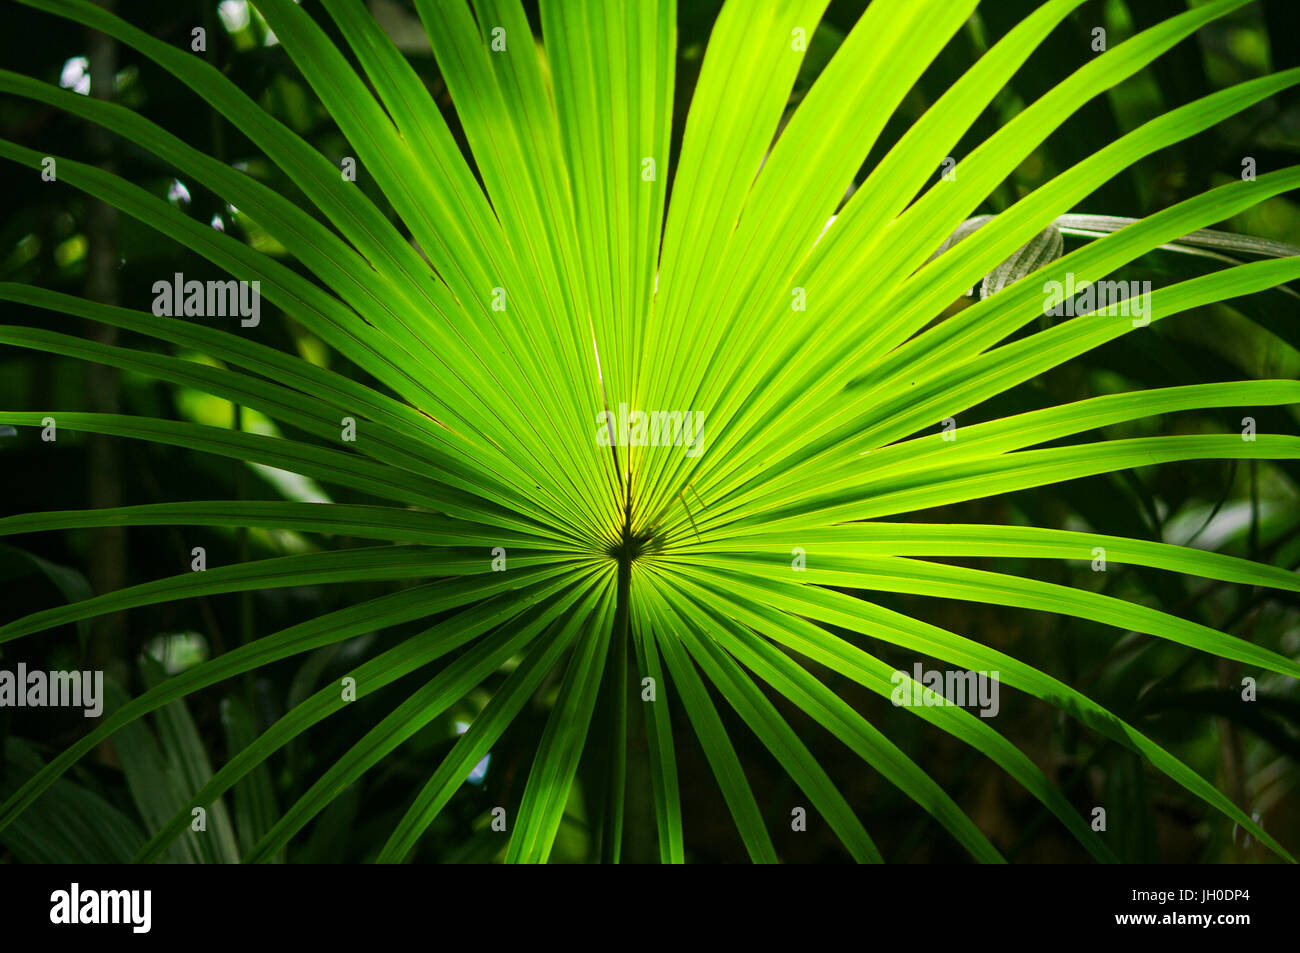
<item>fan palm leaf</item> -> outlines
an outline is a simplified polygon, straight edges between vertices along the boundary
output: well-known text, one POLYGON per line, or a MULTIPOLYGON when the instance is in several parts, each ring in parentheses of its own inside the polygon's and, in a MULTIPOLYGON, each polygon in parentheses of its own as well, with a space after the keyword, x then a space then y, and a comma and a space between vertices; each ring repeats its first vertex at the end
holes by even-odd
MULTIPOLYGON (((0 326, 0 342, 127 370, 253 409, 301 436, 259 434, 177 420, 48 409, 0 412, 0 421, 141 440, 290 471, 343 491, 349 503, 219 500, 21 514, 0 521, 2 535, 114 526, 258 527, 365 540, 367 545, 268 558, 161 579, 42 611, 0 627, 0 643, 121 610, 206 595, 367 580, 397 583, 392 592, 260 637, 162 682, 121 707, 39 771, 0 808, 1 831, 102 741, 182 697, 273 662, 374 631, 429 619, 430 627, 355 666, 357 693, 368 696, 417 671, 422 681, 273 821, 243 859, 269 860, 361 776, 500 670, 509 674, 419 791, 377 858, 407 858, 469 772, 552 676, 559 686, 508 834, 507 861, 547 861, 587 750, 599 753, 599 781, 589 788, 603 860, 620 859, 629 757, 645 760, 661 860, 684 860, 682 784, 674 741, 687 726, 697 738, 751 858, 779 859, 729 726, 733 714, 783 768, 856 861, 883 859, 867 827, 773 699, 804 713, 932 816, 973 858, 997 863, 1001 853, 936 781, 822 679, 826 670, 888 699, 895 670, 871 646, 889 645, 998 678, 1124 746, 1288 860, 1291 854, 1213 785, 1137 729, 1066 683, 979 641, 885 607, 879 593, 951 599, 1071 616, 1297 678, 1300 664, 1281 652, 1147 606, 1090 591, 934 560, 966 556, 1088 561, 1103 546, 1111 562, 1300 593, 1294 572, 1201 549, 1044 527, 896 521, 917 511, 1154 464, 1216 459, 1300 460, 1300 438, 1290 434, 1153 436, 1059 443, 1102 428, 1183 410, 1296 405, 1297 381, 1252 380, 1109 394, 966 426, 955 441, 934 427, 1122 335, 1151 333, 1112 308, 1020 334, 1042 317, 1045 280, 1099 281, 1157 250, 1300 186, 1300 166, 1225 185, 1102 234, 937 324, 945 308, 1128 166, 1300 83, 1300 69, 1246 81, 1157 116, 1042 185, 935 256, 964 220, 1075 111, 1247 0, 1204 2, 1097 55, 962 157, 949 180, 934 173, 1033 51, 1085 0, 1047 0, 977 60, 843 199, 904 97, 977 7, 977 0, 875 0, 789 115, 790 93, 827 0, 729 1, 712 29, 674 168, 670 166, 677 38, 675 1, 542 0, 539 43, 518 0, 415 0, 460 125, 454 130, 413 68, 361 3, 260 0, 255 5, 345 138, 380 203, 211 65, 84 0, 22 0, 111 36, 160 65, 242 133, 302 191, 299 202, 174 136, 133 110, 0 70, 0 92, 48 104, 125 137, 232 205, 289 251, 291 264, 200 222, 148 190, 94 166, 57 156, 58 181, 118 208, 245 282, 356 369, 335 372, 259 340, 259 330, 164 317, 19 284, 0 284, 0 299, 33 314, 52 310, 125 330, 157 347, 120 346, 33 326, 0 326), (624 408, 697 413, 699 448, 624 445, 612 423, 624 408), (356 441, 339 438, 347 417, 356 420, 356 441)), ((1114 860, 1113 850, 1027 755, 972 712, 932 696, 909 711, 991 759, 1044 805, 1095 859, 1114 860)), ((191 807, 210 805, 277 752, 348 704, 330 684, 245 741, 136 855, 154 861, 187 829, 191 807)), ((1269 246, 1266 257, 1156 289, 1148 304, 1152 323, 1300 278, 1298 250, 1269 246)), ((0 141, 0 157, 40 170, 47 152, 0 141)))

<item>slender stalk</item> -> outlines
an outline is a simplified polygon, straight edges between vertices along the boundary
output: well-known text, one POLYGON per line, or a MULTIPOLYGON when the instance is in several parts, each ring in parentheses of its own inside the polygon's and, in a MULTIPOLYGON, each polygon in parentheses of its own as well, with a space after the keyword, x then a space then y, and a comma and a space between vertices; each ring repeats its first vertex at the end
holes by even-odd
POLYGON ((625 525, 623 551, 619 557, 616 603, 611 646, 606 669, 610 689, 608 762, 606 776, 605 806, 601 836, 601 860, 605 863, 619 863, 621 852, 626 790, 627 760, 627 664, 629 637, 629 611, 631 564, 634 557, 629 526, 625 525))
POLYGON ((619 545, 613 554, 618 562, 616 601, 611 644, 602 687, 604 698, 600 708, 607 715, 604 755, 607 761, 604 766, 605 786, 600 822, 600 851, 602 863, 618 863, 621 855, 626 799, 628 712, 627 699, 627 669, 630 634, 630 585, 632 564, 639 554, 639 541, 635 538, 632 526, 632 473, 629 465, 623 505, 623 523, 619 545))

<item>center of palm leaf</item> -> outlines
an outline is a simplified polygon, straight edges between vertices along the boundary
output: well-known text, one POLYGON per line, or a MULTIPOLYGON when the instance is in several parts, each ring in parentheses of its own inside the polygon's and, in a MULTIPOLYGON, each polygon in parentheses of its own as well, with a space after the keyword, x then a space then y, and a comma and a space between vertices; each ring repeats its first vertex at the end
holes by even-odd
POLYGON ((607 553, 618 562, 629 565, 645 553, 648 545, 654 535, 650 532, 635 533, 629 523, 625 523, 621 530, 620 538, 608 547, 607 553))

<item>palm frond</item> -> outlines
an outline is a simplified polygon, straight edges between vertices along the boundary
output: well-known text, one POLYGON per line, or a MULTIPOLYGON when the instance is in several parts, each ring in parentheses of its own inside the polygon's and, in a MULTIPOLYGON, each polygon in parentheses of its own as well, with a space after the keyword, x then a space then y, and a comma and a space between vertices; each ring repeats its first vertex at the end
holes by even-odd
MULTIPOLYGON (((1290 568, 1162 542, 1044 526, 897 520, 943 507, 1162 463, 1300 460, 1300 438, 1291 433, 1176 433, 1093 439, 1100 430, 1185 411, 1296 406, 1296 380, 1229 381, 1098 395, 965 425, 956 441, 933 429, 1124 335, 1152 333, 1113 306, 1042 327, 1044 282, 1098 283, 1158 250, 1184 246, 1267 256, 1155 289, 1145 307, 1153 324, 1300 279, 1299 251, 1287 243, 1225 237, 1209 227, 1300 187, 1300 166, 1224 185, 1143 218, 1097 216, 1076 206, 1131 165, 1300 84, 1300 68, 1244 81, 1154 117, 993 215, 971 216, 1076 111, 1249 0, 1203 2, 1095 56, 957 160, 951 180, 935 175, 1009 80, 1084 0, 1048 0, 990 47, 857 181, 908 94, 977 10, 977 0, 874 0, 793 110, 790 95, 828 0, 729 1, 713 26, 677 153, 672 147, 678 59, 675 1, 542 0, 538 40, 519 0, 415 0, 456 122, 362 4, 281 0, 255 4, 375 188, 364 190, 220 71, 85 0, 23 0, 25 4, 105 33, 159 65, 241 134, 301 192, 302 204, 124 107, 0 69, 0 92, 54 108, 118 135, 219 196, 289 252, 284 260, 209 226, 117 173, 57 155, 58 182, 115 207, 240 281, 256 282, 275 313, 321 339, 340 359, 332 370, 275 346, 263 329, 161 316, 21 284, 0 283, 0 298, 26 322, 0 326, 3 344, 120 369, 256 410, 283 430, 268 434, 157 417, 44 408, 0 411, 0 424, 108 435, 276 468, 320 481, 345 502, 215 499, 23 514, 0 519, 0 536, 106 527, 188 526, 290 530, 313 537, 313 551, 182 573, 33 613, 0 627, 0 643, 136 607, 274 588, 388 582, 392 591, 258 637, 147 688, 30 776, 0 807, 0 838, 44 797, 69 796, 68 770, 109 737, 140 770, 163 770, 142 718, 172 718, 172 756, 191 766, 179 795, 149 802, 145 840, 118 824, 136 859, 274 860, 352 784, 477 691, 483 708, 417 788, 376 859, 398 863, 417 849, 470 771, 545 691, 549 710, 509 819, 505 861, 545 863, 578 796, 601 860, 620 860, 631 777, 647 780, 660 860, 685 861, 683 789, 701 782, 679 755, 684 733, 694 734, 750 859, 777 862, 770 807, 745 771, 752 749, 777 763, 854 861, 886 859, 863 814, 819 760, 801 726, 813 724, 922 809, 973 859, 1000 863, 1004 855, 948 792, 832 682, 831 676, 889 700, 896 683, 883 646, 984 673, 1123 747, 1287 860, 1290 852, 1205 778, 1130 723, 1056 677, 983 642, 899 611, 885 594, 991 605, 1084 620, 1087 633, 1134 633, 1294 679, 1300 667, 1285 645, 1269 646, 1118 596, 940 559, 1089 560, 1099 546, 1113 563, 1295 594, 1300 583, 1290 568), (418 682, 295 799, 279 806, 265 764, 350 702, 328 684, 265 725, 245 706, 228 711, 229 761, 212 773, 179 701, 204 688, 325 646, 415 623, 427 626, 351 667, 359 695, 371 696, 413 674, 418 682), (700 451, 609 438, 622 407, 702 420, 700 451), (191 812, 232 792, 237 831, 224 819, 204 854, 185 833, 191 812), (131 332, 119 345, 40 326, 52 311, 131 332), (982 300, 936 323, 936 316, 984 280, 982 300), (1065 255, 1061 233, 1092 239, 1065 255)), ((1034 760, 986 721, 925 688, 927 703, 906 710, 998 765, 1098 861, 1117 856, 1034 760)), ((36 171, 52 153, 0 140, 0 157, 36 171)))

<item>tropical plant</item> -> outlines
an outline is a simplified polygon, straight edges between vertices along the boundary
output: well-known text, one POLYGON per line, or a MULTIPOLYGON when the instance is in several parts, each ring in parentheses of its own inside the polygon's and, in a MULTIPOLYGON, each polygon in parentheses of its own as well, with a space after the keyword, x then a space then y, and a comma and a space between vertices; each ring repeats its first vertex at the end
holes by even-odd
MULTIPOLYGON (((0 520, 2 535, 92 527, 193 526, 288 530, 322 537, 317 551, 210 567, 41 610, 0 627, 0 643, 122 610, 198 596, 363 581, 399 583, 391 592, 255 639, 165 679, 119 707, 32 776, 0 808, 3 831, 99 744, 199 690, 305 652, 424 619, 428 627, 354 666, 355 694, 366 697, 415 672, 422 682, 242 851, 246 861, 269 860, 364 773, 491 678, 491 698, 414 795, 377 859, 406 858, 460 785, 541 689, 560 682, 519 804, 509 806, 507 861, 547 861, 575 786, 581 786, 601 860, 621 859, 629 778, 649 778, 660 859, 683 861, 683 775, 677 755, 683 723, 694 731, 751 859, 777 860, 768 823, 734 744, 736 716, 780 764, 856 861, 883 859, 866 826, 787 716, 798 709, 921 807, 978 861, 1002 855, 938 782, 833 687, 830 675, 891 699, 900 682, 875 645, 987 674, 1123 746, 1285 858, 1292 856, 1224 793, 1145 734, 1055 676, 964 635, 888 607, 882 594, 937 597, 1075 617, 1294 678, 1300 670, 1284 645, 1260 645, 1156 608, 1086 589, 960 565, 968 557, 1096 561, 1300 593, 1300 580, 1285 568, 1189 546, 1029 525, 900 521, 931 508, 1165 462, 1300 459, 1296 435, 1232 432, 1078 439, 1100 430, 1190 409, 1287 407, 1300 401, 1296 380, 1249 380, 1123 391, 953 427, 992 399, 1120 336, 1152 333, 1122 302, 1073 317, 1044 319, 1045 282, 1096 283, 1197 233, 1300 186, 1300 166, 1260 172, 1132 221, 1080 217, 1077 205, 1127 167, 1300 83, 1296 69, 1230 86, 1143 123, 991 217, 963 223, 1074 112, 1247 0, 1203 2, 1098 53, 953 163, 944 162, 1031 54, 1085 0, 1049 0, 995 41, 847 192, 909 90, 976 10, 978 0, 874 0, 787 116, 791 91, 828 0, 731 0, 714 24, 671 169, 677 42, 675 1, 542 0, 538 42, 518 0, 415 0, 455 112, 452 121, 362 3, 282 0, 255 5, 355 152, 352 178, 193 52, 164 42, 86 0, 23 0, 110 36, 168 70, 293 179, 302 196, 291 198, 124 107, 2 70, 0 92, 57 107, 134 142, 217 195, 297 261, 290 264, 104 169, 55 155, 56 177, 206 257, 351 363, 346 373, 259 339, 266 327, 237 327, 234 317, 190 321, 6 282, 0 299, 130 331, 132 347, 25 325, 0 327, 0 342, 127 370, 219 397, 275 422, 267 433, 156 417, 46 410, 0 413, 0 423, 133 438, 284 470, 332 487, 351 503, 235 499, 31 513, 0 520), (1091 238, 1065 254, 1061 231, 1091 238), (983 281, 979 301, 951 308, 983 281), (327 536, 375 544, 327 546, 327 536)), ((224 765, 183 794, 135 857, 155 861, 188 830, 192 808, 210 806, 287 745, 351 703, 331 682, 258 733, 245 725, 224 765)), ((975 713, 925 690, 908 711, 991 759, 1043 804, 1095 859, 1114 859, 1108 843, 1031 758, 975 713)), ((1147 299, 1147 325, 1300 278, 1296 248, 1226 240, 1226 250, 1265 256, 1158 287, 1147 299)), ((0 154, 40 175, 48 154, 6 140, 0 154)))

